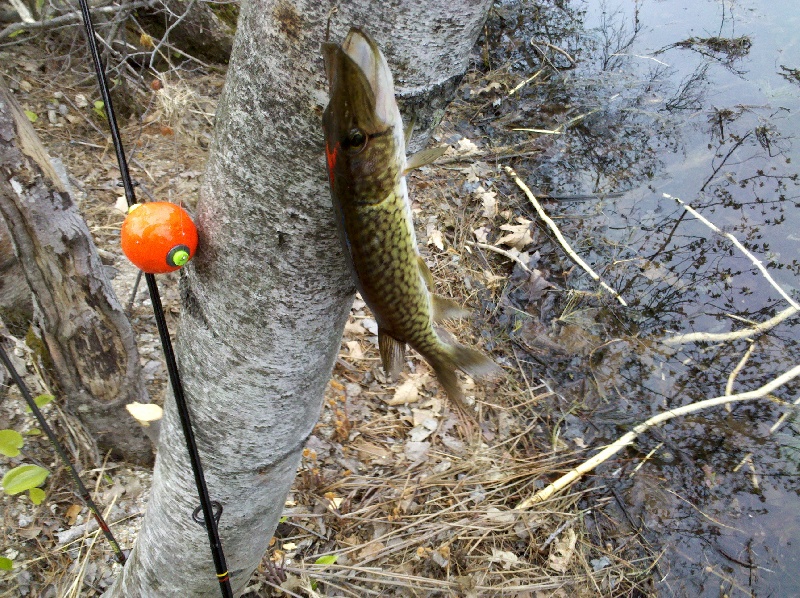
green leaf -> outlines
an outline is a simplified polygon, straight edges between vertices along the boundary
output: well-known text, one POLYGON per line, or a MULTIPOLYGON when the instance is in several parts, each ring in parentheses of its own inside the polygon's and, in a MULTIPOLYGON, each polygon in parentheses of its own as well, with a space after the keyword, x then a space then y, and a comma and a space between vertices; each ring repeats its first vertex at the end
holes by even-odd
POLYGON ((37 114, 36 113, 29 110, 24 110, 25 115, 27 116, 31 123, 35 123, 38 119, 39 118, 37 114))
MULTIPOLYGON (((43 394, 34 398, 35 405, 40 408, 55 400, 55 396, 47 394, 43 394)), ((32 409, 28 406, 26 408, 26 412, 31 413, 32 409)))
POLYGON ((338 555, 325 555, 318 558, 315 562, 315 564, 320 565, 330 565, 335 563, 338 559, 338 555))
POLYGON ((7 494, 12 495, 40 486, 45 480, 50 473, 48 470, 36 465, 21 465, 10 470, 3 476, 2 483, 2 487, 7 494))
POLYGON ((107 121, 107 117, 103 100, 96 100, 93 104, 93 111, 101 118, 107 121))
POLYGON ((32 428, 26 432, 25 435, 28 436, 38 436, 42 435, 42 431, 40 429, 36 428, 32 428))
POLYGON ((0 557, 0 570, 12 571, 13 567, 13 562, 11 559, 4 557, 0 557))
POLYGON ((20 448, 23 446, 24 442, 23 436, 14 430, 9 429, 0 430, 0 453, 8 457, 14 457, 20 454, 20 448))
POLYGON ((35 505, 39 505, 43 501, 46 496, 45 491, 38 487, 36 488, 31 488, 28 490, 30 499, 35 505))

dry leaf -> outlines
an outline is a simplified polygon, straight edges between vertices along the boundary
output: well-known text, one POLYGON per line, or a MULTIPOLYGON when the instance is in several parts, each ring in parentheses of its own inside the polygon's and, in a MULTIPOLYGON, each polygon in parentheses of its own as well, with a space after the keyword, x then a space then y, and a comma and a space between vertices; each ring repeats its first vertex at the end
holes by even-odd
POLYGON ((395 389, 394 396, 386 401, 387 404, 393 406, 416 402, 419 398, 420 378, 409 378, 395 389))
POLYGON ((433 245, 443 252, 444 246, 442 233, 438 229, 434 229, 428 233, 428 238, 427 245, 433 245))
POLYGON ((482 202, 483 212, 482 216, 487 218, 492 219, 496 216, 498 212, 497 207, 496 192, 488 191, 481 186, 476 189, 475 194, 482 202))
POLYGON ((365 461, 370 460, 374 460, 385 461, 393 456, 392 455, 391 451, 381 446, 364 440, 359 437, 351 446, 359 453, 359 458, 365 461))
POLYGON ((488 235, 490 231, 489 227, 484 226, 473 230, 476 240, 480 243, 484 243, 484 244, 488 243, 488 235))
POLYGON ((383 543, 376 541, 372 541, 365 546, 359 553, 359 558, 364 559, 375 556, 385 549, 386 547, 383 543))
POLYGON ((162 419, 163 415, 163 409, 158 405, 151 403, 144 404, 142 403, 134 402, 126 405, 126 408, 131 415, 143 426, 148 426, 152 422, 162 419))
POLYGON ((406 457, 409 461, 416 462, 426 458, 428 454, 431 444, 430 442, 418 442, 410 441, 405 443, 404 452, 406 457))
POLYGON ((565 573, 569 567, 569 563, 574 554, 577 540, 577 533, 571 528, 565 531, 567 532, 561 538, 555 541, 548 559, 549 566, 560 573, 565 573))
POLYGON ((83 506, 79 504, 72 504, 66 511, 65 516, 70 526, 75 525, 78 517, 82 510, 83 506))
POLYGON ((520 564, 522 562, 516 554, 509 551, 505 551, 492 547, 492 555, 489 560, 492 562, 501 564, 504 570, 509 570, 514 565, 520 564))
POLYGON ((352 335, 363 335, 367 332, 363 326, 359 322, 354 320, 350 318, 345 325, 345 334, 352 335))
POLYGON ((517 225, 506 224, 499 228, 509 233, 496 241, 495 245, 499 245, 504 244, 521 251, 533 241, 530 231, 530 221, 520 217, 517 221, 523 221, 517 225))
POLYGON ((473 153, 478 151, 478 148, 475 143, 466 138, 463 138, 458 141, 457 146, 457 151, 462 154, 468 154, 473 153))
POLYGON ((359 342, 355 340, 351 341, 348 341, 345 343, 348 348, 350 358, 355 360, 359 360, 364 358, 363 351, 359 342))

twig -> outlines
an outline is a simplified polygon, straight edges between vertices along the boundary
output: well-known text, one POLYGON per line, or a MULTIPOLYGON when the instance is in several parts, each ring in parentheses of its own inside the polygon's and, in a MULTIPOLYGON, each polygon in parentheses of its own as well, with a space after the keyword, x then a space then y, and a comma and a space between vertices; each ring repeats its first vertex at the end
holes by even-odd
POLYGON ((547 499, 557 492, 569 486, 582 476, 613 456, 632 443, 640 434, 657 425, 673 418, 730 402, 748 400, 761 398, 800 375, 800 365, 798 365, 756 390, 732 395, 726 395, 689 404, 679 408, 665 411, 653 417, 638 425, 599 453, 516 506, 514 510, 525 510, 542 501, 547 499))
POLYGON ((715 232, 729 239, 736 247, 742 251, 759 270, 766 279, 791 306, 800 311, 800 304, 792 299, 774 280, 763 265, 750 251, 746 249, 736 237, 729 233, 724 232, 689 205, 679 198, 670 196, 669 194, 662 194, 666 198, 671 198, 683 206, 686 211, 687 211, 715 232))
POLYGON ((768 320, 754 325, 754 326, 727 333, 715 333, 697 332, 678 335, 664 339, 660 342, 667 345, 680 345, 698 341, 711 342, 718 342, 734 340, 751 337, 767 331, 800 311, 794 307, 789 307, 768 320))
POLYGON ((731 395, 733 391, 733 388, 736 378, 746 364, 755 347, 755 342, 749 346, 749 347, 739 362, 728 377, 725 390, 725 395, 731 395))
POLYGON ((22 0, 9 0, 9 2, 18 14, 21 20, 25 23, 30 23, 35 21, 29 9, 22 0))
MULTIPOLYGON (((20 31, 29 31, 49 29, 63 25, 67 25, 77 23, 81 20, 81 16, 79 12, 72 12, 50 19, 41 21, 13 23, 0 31, 0 40, 7 38, 20 31)), ((155 4, 155 0, 144 0, 120 6, 111 6, 92 9, 92 15, 111 14, 126 10, 130 10, 155 4)))
POLYGON ((528 198, 537 212, 540 218, 548 225, 555 235, 562 247, 573 260, 590 275, 592 279, 599 283, 601 287, 614 296, 623 306, 627 306, 626 301, 613 289, 610 286, 600 279, 599 275, 574 252, 563 236, 555 223, 545 212, 527 185, 521 180, 513 169, 509 167, 505 167, 506 172, 512 177, 528 198))
POLYGON ((523 81, 509 91, 508 96, 511 96, 529 83, 535 79, 544 72, 544 69, 541 69, 533 75, 527 79, 523 81))
POLYGON ((465 241, 467 245, 484 249, 489 250, 504 256, 514 261, 526 272, 530 274, 532 271, 519 257, 508 251, 498 247, 483 243, 469 241, 465 241))
MULTIPOLYGON (((770 434, 774 433, 783 423, 787 419, 789 415, 794 410, 789 410, 781 415, 772 427, 770 428, 769 433, 770 434)), ((791 404, 795 407, 800 406, 800 396, 798 399, 791 404)))
POLYGON ((196 0, 190 0, 185 10, 166 30, 158 43, 152 51, 149 66, 151 70, 155 70, 154 61, 155 63, 156 56, 160 54, 160 50, 162 45, 166 44, 168 38, 170 33, 189 13, 194 5, 196 0))

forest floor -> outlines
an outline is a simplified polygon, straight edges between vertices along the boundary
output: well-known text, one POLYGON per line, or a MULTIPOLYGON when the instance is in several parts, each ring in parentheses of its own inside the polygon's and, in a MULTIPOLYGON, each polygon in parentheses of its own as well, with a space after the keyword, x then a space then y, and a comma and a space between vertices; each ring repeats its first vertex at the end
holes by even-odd
MULTIPOLYGON (((547 151, 547 142, 504 145, 482 133, 493 106, 516 101, 511 90, 521 81, 501 68, 471 70, 434 140, 452 148, 440 162, 411 175, 410 185, 420 248, 437 281, 437 291, 469 304, 475 316, 451 329, 459 339, 490 352, 507 374, 493 385, 463 381, 481 423, 469 427, 447 405, 431 371, 416 355, 398 384, 386 384, 380 372, 375 322, 362 302, 356 299, 318 425, 309 441, 272 548, 250 585, 249 596, 584 596, 646 595, 659 554, 635 531, 601 477, 526 510, 512 509, 585 458, 596 433, 573 413, 589 382, 579 368, 555 385, 537 373, 539 360, 590 361, 592 344, 577 303, 599 310, 615 301, 598 289, 570 290, 574 267, 534 216, 525 196, 503 169, 505 155, 529 156, 547 151), (506 298, 535 310, 536 318, 513 319, 506 298)), ((167 376, 145 287, 134 292, 137 270, 120 254, 119 231, 123 216, 118 170, 104 119, 93 109, 97 91, 87 67, 71 65, 67 52, 56 58, 42 39, 0 49, 1 74, 23 107, 38 117, 34 124, 51 156, 63 162, 114 287, 138 334, 142 366, 153 401, 161 402, 167 376)), ((0 596, 99 596, 120 570, 44 438, 29 435, 22 457, 1 461, 0 468, 20 462, 37 462, 51 470, 44 503, 35 506, 24 496, 1 496, 0 556, 13 560, 13 571, 0 571, 0 596)), ((141 114, 121 124, 140 196, 195 206, 211 138, 215 103, 225 78, 220 72, 183 69, 161 79, 161 88, 135 90, 141 114)), ((79 424, 55 401, 44 412, 67 443, 98 503, 107 507, 114 532, 125 550, 132 546, 146 506, 150 471, 94 458, 71 431, 79 424)), ((12 387, 0 403, 0 426, 25 432, 37 426, 12 387)), ((180 313, 177 273, 158 278, 171 329, 180 313)), ((15 357, 36 393, 48 390, 27 359, 21 340, 15 357)), ((566 234, 588 237, 592 226, 585 221, 562 222, 566 234)))

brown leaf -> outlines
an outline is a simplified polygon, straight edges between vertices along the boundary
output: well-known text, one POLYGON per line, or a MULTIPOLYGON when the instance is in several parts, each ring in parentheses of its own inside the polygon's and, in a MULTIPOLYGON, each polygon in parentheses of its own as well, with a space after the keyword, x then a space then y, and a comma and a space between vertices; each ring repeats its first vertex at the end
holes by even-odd
POLYGON ((78 504, 72 504, 66 511, 65 516, 70 526, 76 525, 77 518, 82 510, 82 505, 78 504))

